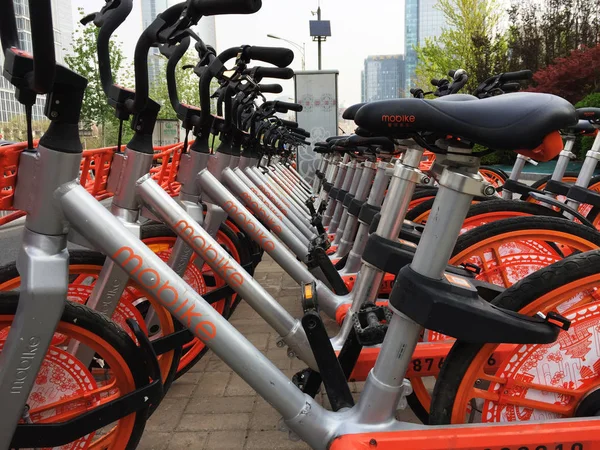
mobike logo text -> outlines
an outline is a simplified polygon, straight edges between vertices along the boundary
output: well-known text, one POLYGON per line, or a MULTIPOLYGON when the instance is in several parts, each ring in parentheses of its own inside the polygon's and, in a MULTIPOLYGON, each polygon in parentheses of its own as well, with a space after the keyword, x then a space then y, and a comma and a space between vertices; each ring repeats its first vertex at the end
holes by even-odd
POLYGON ((246 215, 245 208, 244 210, 240 210, 237 205, 231 201, 227 201, 223 208, 229 215, 231 217, 266 251, 274 250, 275 244, 270 238, 269 234, 264 232, 260 229, 258 224, 254 222, 254 218, 250 215, 246 215))
POLYGON ((196 252, 201 255, 205 262, 223 278, 233 288, 243 285, 244 277, 238 269, 235 262, 218 243, 211 239, 208 242, 203 236, 194 233, 194 229, 184 220, 180 220, 173 225, 175 232, 180 231, 182 237, 192 248, 196 252))
POLYGON ((14 381, 12 383, 10 391, 11 394, 21 394, 26 380, 31 372, 30 371, 32 361, 36 356, 38 352, 40 343, 40 338, 36 336, 31 336, 28 341, 26 350, 21 353, 19 363, 17 367, 14 381))
POLYGON ((382 115, 381 117, 381 121, 385 123, 414 123, 416 119, 414 115, 382 115))
MULTIPOLYGON (((278 202, 278 198, 277 200, 274 195, 272 195, 264 185, 260 185, 259 187, 265 194, 275 205, 281 209, 283 213, 287 215, 287 212, 282 208, 280 206, 278 202)), ((290 208, 290 205, 285 200, 281 199, 281 202, 288 208, 290 208)))
POLYGON ((249 206, 253 210, 258 212, 258 216, 266 225, 269 229, 276 233, 280 233, 282 231, 280 226, 276 224, 274 218, 260 205, 255 201, 253 201, 251 195, 246 192, 242 192, 241 197, 249 206))
POLYGON ((149 268, 144 268, 144 262, 142 257, 136 254, 132 248, 128 247, 122 247, 112 255, 112 259, 121 265, 128 274, 147 290, 153 294, 164 305, 196 336, 204 342, 211 340, 216 336, 216 328, 214 324, 207 320, 203 320, 203 315, 199 312, 195 311, 197 305, 188 299, 184 290, 182 297, 177 289, 170 285, 168 280, 163 281, 156 270, 149 268))
POLYGON ((261 194, 258 190, 253 187, 252 186, 251 190, 267 207, 279 220, 283 221, 283 218, 279 212, 276 208, 270 206, 269 204, 261 194))

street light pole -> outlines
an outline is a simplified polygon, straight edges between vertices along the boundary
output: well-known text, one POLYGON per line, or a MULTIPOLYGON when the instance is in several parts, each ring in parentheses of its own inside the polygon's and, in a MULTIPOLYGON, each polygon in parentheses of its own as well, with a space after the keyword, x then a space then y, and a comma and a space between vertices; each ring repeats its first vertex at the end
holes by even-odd
MULTIPOLYGON (((318 40, 318 70, 320 71, 322 67, 321 60, 321 47, 322 39, 319 35, 318 40)), ((321 18, 321 13, 320 2, 317 11, 317 18, 320 22, 321 18)))
POLYGON ((297 43, 284 38, 279 37, 271 34, 267 34, 267 38, 268 37, 273 39, 282 40, 292 45, 297 48, 298 48, 301 53, 301 57, 302 71, 306 70, 305 69, 305 43, 303 42, 301 47, 299 43, 297 43))

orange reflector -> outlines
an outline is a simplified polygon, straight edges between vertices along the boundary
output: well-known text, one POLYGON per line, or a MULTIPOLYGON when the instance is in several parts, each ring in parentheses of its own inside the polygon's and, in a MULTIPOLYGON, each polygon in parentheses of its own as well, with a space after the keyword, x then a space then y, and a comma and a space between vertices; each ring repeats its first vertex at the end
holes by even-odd
POLYGON ((313 295, 312 284, 308 284, 304 285, 304 297, 307 299, 312 299, 313 297, 313 295))

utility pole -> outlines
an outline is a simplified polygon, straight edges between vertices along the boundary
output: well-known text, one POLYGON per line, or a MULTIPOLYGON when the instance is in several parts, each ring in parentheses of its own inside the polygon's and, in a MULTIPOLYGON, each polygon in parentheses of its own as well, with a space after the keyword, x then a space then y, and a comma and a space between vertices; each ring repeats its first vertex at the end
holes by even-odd
MULTIPOLYGON (((320 1, 318 7, 316 13, 318 20, 309 22, 310 26, 310 34, 313 40, 318 42, 318 71, 322 70, 322 42, 325 42, 327 37, 331 36, 331 32, 330 21, 325 21, 321 20, 321 14, 320 1)), ((315 16, 315 11, 311 11, 312 15, 315 16)))
MULTIPOLYGON (((321 46, 322 38, 320 35, 318 38, 318 70, 322 70, 321 55, 321 46)), ((317 18, 319 22, 321 19, 321 14, 320 1, 318 6, 317 13, 317 18)))

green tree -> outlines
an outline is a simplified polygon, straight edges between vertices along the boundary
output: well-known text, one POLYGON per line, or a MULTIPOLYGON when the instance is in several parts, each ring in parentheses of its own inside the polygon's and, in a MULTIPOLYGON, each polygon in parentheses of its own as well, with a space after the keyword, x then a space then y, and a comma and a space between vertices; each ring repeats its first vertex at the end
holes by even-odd
POLYGON ((511 25, 508 35, 508 40, 510 51, 509 70, 529 69, 535 71, 548 65, 558 58, 567 57, 573 50, 583 47, 593 47, 600 44, 600 0, 529 0, 514 4, 509 11, 509 21, 511 25))
MULTIPOLYGON (((575 151, 577 154, 579 159, 583 160, 586 154, 592 147, 595 137, 593 136, 583 136, 578 138, 575 144, 575 151)), ((600 108, 600 93, 596 92, 588 95, 579 102, 574 105, 577 108, 591 107, 600 108)))
MULTIPOLYGON (((89 128, 93 125, 98 125, 102 146, 115 145, 117 138, 116 133, 108 133, 114 128, 118 129, 118 121, 114 114, 113 108, 108 105, 106 96, 102 88, 99 72, 97 54, 97 39, 99 28, 92 25, 84 26, 79 24, 74 35, 72 52, 65 59, 66 64, 74 71, 85 76, 88 80, 88 84, 83 101, 81 113, 81 122, 84 127, 89 128)), ((123 69, 125 58, 119 44, 113 38, 109 44, 112 73, 114 78, 121 77, 120 84, 127 84, 129 73, 123 69)), ((79 7, 79 12, 83 16, 83 9, 79 7)))
POLYGON ((498 0, 438 0, 436 8, 442 11, 445 17, 446 25, 438 38, 427 39, 424 45, 416 48, 418 61, 416 72, 418 86, 424 89, 428 88, 430 79, 446 76, 448 71, 461 68, 465 70, 469 76, 469 80, 464 91, 468 92, 474 90, 478 83, 491 75, 505 71, 507 64, 507 54, 508 48, 507 41, 504 35, 496 31, 501 17, 498 0))

